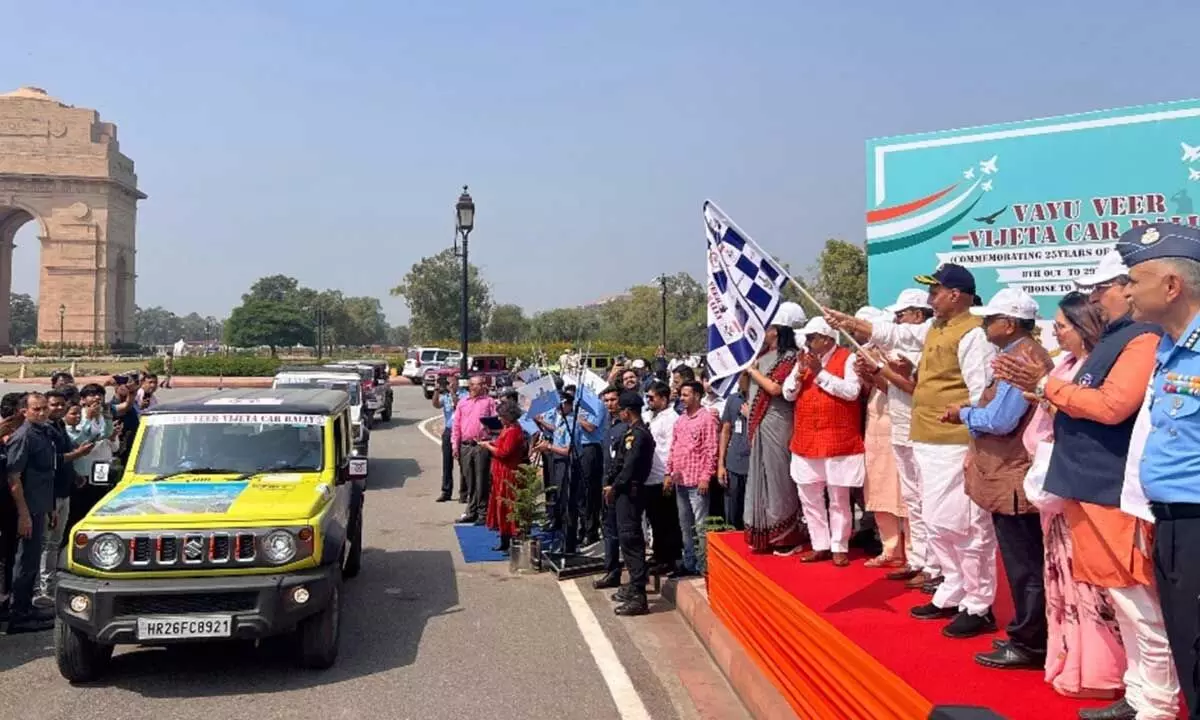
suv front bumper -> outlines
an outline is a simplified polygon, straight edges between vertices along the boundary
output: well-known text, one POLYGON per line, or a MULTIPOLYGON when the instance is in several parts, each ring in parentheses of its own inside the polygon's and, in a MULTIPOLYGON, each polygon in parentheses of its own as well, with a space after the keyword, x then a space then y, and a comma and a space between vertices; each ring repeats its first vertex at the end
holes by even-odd
MULTIPOLYGON (((62 571, 57 574, 56 614, 66 624, 86 634, 90 639, 109 644, 139 644, 137 617, 207 615, 228 615, 232 618, 230 639, 257 639, 290 632, 304 619, 324 609, 329 602, 338 566, 331 564, 310 571, 269 575, 121 580, 87 578, 62 571), (81 595, 88 597, 87 609, 80 614, 71 608, 72 599, 81 595), (298 604, 293 598, 293 591, 302 585, 310 593, 306 602, 298 604)), ((193 641, 153 639, 150 645, 193 641)))

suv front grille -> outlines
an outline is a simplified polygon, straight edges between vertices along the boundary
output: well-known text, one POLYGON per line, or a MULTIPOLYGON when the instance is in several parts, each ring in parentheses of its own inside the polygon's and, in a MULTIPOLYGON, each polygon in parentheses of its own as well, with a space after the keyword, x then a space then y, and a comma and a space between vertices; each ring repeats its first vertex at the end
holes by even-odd
POLYGON ((135 565, 144 565, 149 564, 152 556, 153 545, 149 536, 137 536, 129 540, 131 562, 135 565))
MULTIPOLYGON (((233 567, 246 568, 271 567, 258 552, 263 537, 277 528, 265 527, 260 529, 238 528, 197 530, 191 531, 179 530, 118 532, 126 551, 126 557, 120 566, 110 571, 132 570, 139 571, 169 570, 184 572, 233 567)), ((70 550, 76 563, 91 565, 87 546, 72 545, 70 550)), ((295 560, 303 559, 312 553, 311 542, 302 547, 302 552, 295 560)), ((299 533, 300 527, 290 527, 289 532, 299 533)))
POLYGON ((210 541, 209 560, 215 563, 222 563, 227 562, 230 558, 230 538, 228 534, 220 533, 215 533, 210 536, 210 541))
POLYGON ((257 602, 257 594, 252 592, 232 592, 227 593, 171 594, 159 594, 120 596, 114 599, 114 614, 118 616, 166 614, 180 614, 218 612, 241 612, 255 609, 257 602))
POLYGON ((157 539, 158 543, 158 564, 173 564, 179 559, 179 543, 177 538, 173 536, 162 536, 157 539))

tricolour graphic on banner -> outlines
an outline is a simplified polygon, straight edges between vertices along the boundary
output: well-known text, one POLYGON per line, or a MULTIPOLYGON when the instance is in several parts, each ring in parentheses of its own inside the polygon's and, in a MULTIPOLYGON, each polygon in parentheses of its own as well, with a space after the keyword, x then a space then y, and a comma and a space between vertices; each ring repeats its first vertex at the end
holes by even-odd
POLYGON ((1193 100, 919 135, 872 140, 867 143, 867 242, 870 304, 887 305, 920 274, 928 274, 941 264, 951 262, 970 268, 985 299, 1003 287, 1020 287, 1038 298, 1043 316, 1051 316, 1060 296, 1074 289, 1073 280, 1086 277, 1123 231, 1137 225, 1164 220, 1200 224, 1195 202, 1200 198, 1200 101, 1193 100))

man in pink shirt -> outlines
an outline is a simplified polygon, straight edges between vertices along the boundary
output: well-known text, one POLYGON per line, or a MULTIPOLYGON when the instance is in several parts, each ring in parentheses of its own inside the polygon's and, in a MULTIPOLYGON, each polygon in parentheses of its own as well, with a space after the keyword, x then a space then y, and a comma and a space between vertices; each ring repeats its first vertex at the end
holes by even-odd
POLYGON ((718 424, 716 416, 700 404, 706 392, 701 384, 693 380, 683 384, 680 390, 680 399, 684 410, 674 425, 670 451, 667 461, 664 491, 675 490, 678 517, 684 545, 683 559, 679 568, 669 577, 683 577, 698 574, 695 551, 699 528, 706 523, 709 505, 708 488, 717 468, 718 450, 718 424))
POLYGON ((496 416, 496 401, 487 395, 487 383, 482 375, 471 376, 468 387, 469 396, 458 401, 451 439, 454 457, 460 461, 460 471, 466 480, 469 498, 466 510, 457 522, 463 524, 484 524, 490 488, 490 453, 478 443, 489 438, 490 434, 482 423, 482 418, 496 416))

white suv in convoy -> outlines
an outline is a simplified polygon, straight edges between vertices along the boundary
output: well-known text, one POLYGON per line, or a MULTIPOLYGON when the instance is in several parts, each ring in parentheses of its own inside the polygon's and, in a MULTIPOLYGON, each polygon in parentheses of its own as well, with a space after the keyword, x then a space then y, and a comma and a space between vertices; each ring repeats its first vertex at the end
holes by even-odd
POLYGON ((439 369, 449 364, 457 363, 461 357, 461 352, 441 348, 419 347, 408 350, 404 366, 401 372, 402 375, 416 382, 420 382, 426 372, 431 369, 439 369))
POLYGON ((365 400, 359 373, 351 367, 344 372, 329 369, 296 367, 281 369, 274 378, 272 388, 322 388, 345 391, 349 396, 353 446, 351 461, 365 476, 369 447, 370 434, 369 425, 369 412, 364 408, 365 400))

